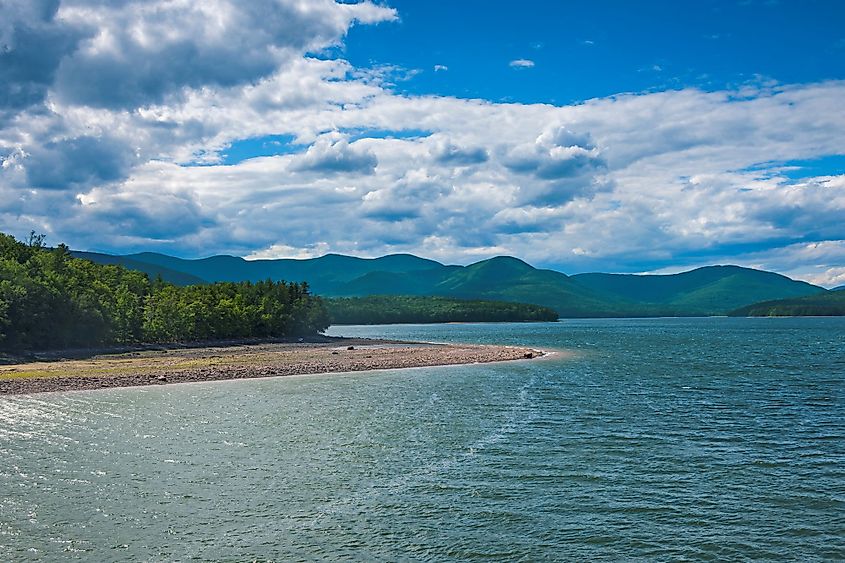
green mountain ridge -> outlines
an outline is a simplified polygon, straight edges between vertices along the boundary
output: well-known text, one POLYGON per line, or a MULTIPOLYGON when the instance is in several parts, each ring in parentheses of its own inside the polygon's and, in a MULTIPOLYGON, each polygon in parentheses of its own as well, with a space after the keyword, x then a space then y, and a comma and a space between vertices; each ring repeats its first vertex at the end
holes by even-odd
POLYGON ((332 254, 310 259, 249 260, 238 257, 223 255, 191 260, 150 252, 119 256, 79 252, 74 251, 74 255, 91 259, 96 262, 105 263, 103 256, 113 260, 118 260, 128 268, 139 269, 138 264, 152 265, 163 269, 162 278, 181 286, 180 280, 173 279, 173 272, 187 275, 206 283, 218 281, 259 281, 269 279, 307 281, 315 293, 328 293, 337 286, 373 271, 405 273, 443 266, 440 263, 408 254, 397 254, 371 259, 332 254))
POLYGON ((577 281, 585 285, 635 302, 651 304, 655 308, 664 310, 669 316, 688 313, 709 314, 724 314, 741 306, 767 300, 802 296, 820 292, 825 290, 805 282, 793 280, 780 274, 729 265, 706 266, 678 274, 658 275, 581 274, 572 277, 577 281))
POLYGON ((537 269, 520 260, 510 257, 496 257, 457 269, 429 290, 429 294, 467 299, 471 298, 478 299, 532 303, 552 308, 565 317, 615 316, 626 313, 647 314, 646 310, 640 310, 635 303, 601 294, 590 288, 575 283, 570 276, 557 271, 537 269))
POLYGON ((163 279, 178 286, 183 286, 207 283, 205 279, 151 262, 133 259, 127 256, 114 256, 106 254, 89 252, 73 251, 72 255, 77 258, 87 259, 93 262, 105 265, 121 265, 129 269, 140 271, 147 274, 152 281, 160 276, 163 279))
POLYGON ((307 281, 314 293, 328 297, 362 297, 376 295, 407 296, 434 296, 450 298, 530 303, 554 309, 561 317, 635 317, 724 315, 741 307, 768 300, 800 297, 828 292, 822 288, 775 273, 734 266, 708 266, 677 274, 651 275, 588 273, 570 276, 554 270, 538 269, 517 258, 500 256, 465 266, 449 265, 407 254, 397 254, 371 259, 332 254, 310 259, 251 260, 230 256, 216 256, 195 260, 187 260, 156 253, 143 253, 124 256, 114 256, 92 253, 76 253, 95 261, 107 260, 147 272, 157 269, 165 280, 175 283, 198 279, 205 282, 274 280, 307 281))

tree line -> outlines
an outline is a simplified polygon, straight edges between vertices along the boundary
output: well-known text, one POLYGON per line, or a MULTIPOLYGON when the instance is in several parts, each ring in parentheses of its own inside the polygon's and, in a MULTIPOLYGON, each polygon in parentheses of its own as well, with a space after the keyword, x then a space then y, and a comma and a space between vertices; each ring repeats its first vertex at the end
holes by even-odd
POLYGON ((441 297, 395 296, 372 296, 368 297, 330 298, 325 300, 332 324, 376 324, 409 323, 474 322, 503 322, 554 321, 558 320, 558 314, 550 308, 534 305, 521 303, 477 300, 465 300, 441 297))
POLYGON ((831 290, 823 293, 797 298, 769 301, 750 305, 731 312, 730 316, 772 317, 779 316, 845 316, 845 290, 831 290))
POLYGON ((51 249, 44 245, 44 236, 32 233, 27 241, 17 241, 14 237, 0 233, 0 349, 10 351, 88 347, 118 344, 187 341, 256 337, 278 337, 308 335, 324 331, 329 325, 328 313, 321 299, 310 294, 307 283, 289 283, 278 281, 223 283, 178 287, 158 279, 150 280, 146 274, 114 265, 103 265, 72 257, 64 244, 51 249))

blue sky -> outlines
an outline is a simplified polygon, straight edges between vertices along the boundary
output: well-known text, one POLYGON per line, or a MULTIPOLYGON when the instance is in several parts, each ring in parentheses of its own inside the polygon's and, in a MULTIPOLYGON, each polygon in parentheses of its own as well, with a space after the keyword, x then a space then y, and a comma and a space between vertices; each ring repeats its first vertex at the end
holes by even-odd
POLYGON ((845 3, 834 1, 771 2, 767 1, 628 1, 558 2, 529 0, 518 3, 495 1, 429 2, 402 0, 389 3, 398 9, 400 21, 383 25, 354 27, 350 32, 342 54, 356 66, 391 65, 424 71, 411 80, 396 83, 396 90, 413 94, 436 94, 514 102, 565 104, 627 92, 656 91, 693 86, 712 91, 770 79, 784 84, 813 82, 845 77, 845 3), (534 61, 534 68, 516 73, 505 62, 521 59, 534 61), (433 71, 436 64, 448 67, 448 71, 433 71))
POLYGON ((568 273, 676 271, 707 264, 730 263, 769 269, 829 286, 845 284, 845 5, 838 1, 548 2, 354 2, 274 0, 210 0, 197 4, 149 0, 0 0, 0 230, 20 237, 33 230, 80 249, 120 253, 153 250, 190 258, 225 253, 253 258, 306 257, 335 252, 366 257, 406 251, 450 263, 468 263, 503 253, 568 273))

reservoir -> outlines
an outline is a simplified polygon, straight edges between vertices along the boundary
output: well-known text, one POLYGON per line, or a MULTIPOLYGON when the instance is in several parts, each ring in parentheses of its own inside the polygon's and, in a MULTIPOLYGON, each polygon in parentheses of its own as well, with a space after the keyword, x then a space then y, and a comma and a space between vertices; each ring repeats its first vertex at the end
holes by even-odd
POLYGON ((496 559, 535 561, 614 559, 845 559, 845 318, 767 319, 701 318, 687 319, 565 320, 557 323, 352 326, 331 327, 329 334, 424 341, 511 344, 549 350, 547 358, 514 362, 0 397, 0 560, 221 560, 385 560, 478 561, 496 559))

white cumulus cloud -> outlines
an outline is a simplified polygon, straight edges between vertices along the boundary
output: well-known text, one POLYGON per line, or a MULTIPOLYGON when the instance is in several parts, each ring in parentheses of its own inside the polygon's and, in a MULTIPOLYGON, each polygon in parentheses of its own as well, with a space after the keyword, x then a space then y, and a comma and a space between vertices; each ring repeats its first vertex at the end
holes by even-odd
POLYGON ((513 68, 520 69, 531 68, 535 66, 535 61, 528 59, 517 59, 510 61, 509 66, 513 68))
POLYGON ((254 257, 308 256, 330 251, 372 256, 393 252, 412 252, 450 262, 465 262, 504 253, 571 272, 590 270, 644 271, 675 264, 736 263, 771 268, 828 284, 838 283, 845 260, 845 174, 796 176, 793 161, 840 154, 845 143, 845 81, 763 86, 708 92, 692 88, 599 98, 573 105, 504 103, 437 95, 398 95, 390 85, 402 71, 394 67, 365 71, 324 51, 341 43, 351 25, 395 20, 395 11, 372 3, 338 4, 327 0, 238 3, 221 0, 206 3, 67 0, 57 4, 15 3, 0 27, 0 172, 0 230, 22 236, 32 228, 75 248, 121 252, 160 250, 191 256, 225 253, 254 257), (278 138, 279 153, 223 164, 224 152, 278 138), (215 68, 215 62, 241 60, 233 45, 241 42, 244 64, 237 68, 215 68), (42 67, 23 64, 40 50, 42 67))

